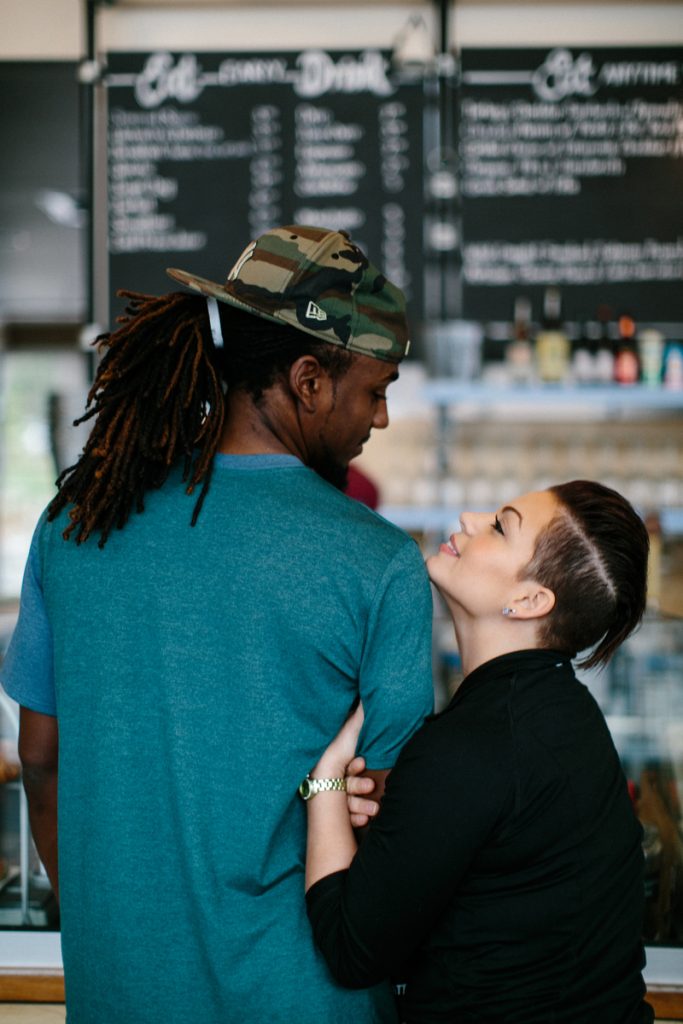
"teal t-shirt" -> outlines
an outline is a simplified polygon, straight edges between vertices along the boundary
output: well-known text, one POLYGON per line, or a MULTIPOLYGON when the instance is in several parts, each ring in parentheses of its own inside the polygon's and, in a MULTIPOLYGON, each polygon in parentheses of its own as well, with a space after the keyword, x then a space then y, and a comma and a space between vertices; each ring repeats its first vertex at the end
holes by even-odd
POLYGON ((65 521, 38 524, 18 625, 3 671, 4 687, 21 704, 59 717, 59 831, 62 934, 69 1024, 362 1024, 397 1020, 388 984, 360 992, 338 988, 313 944, 304 904, 305 808, 296 795, 297 786, 341 723, 359 691, 367 714, 359 748, 371 768, 392 768, 401 747, 432 708, 430 589, 419 550, 410 538, 288 456, 217 456, 212 484, 195 528, 188 525, 196 497, 186 495, 178 474, 147 497, 145 513, 135 516, 99 550, 95 538, 80 546, 60 538, 65 521))

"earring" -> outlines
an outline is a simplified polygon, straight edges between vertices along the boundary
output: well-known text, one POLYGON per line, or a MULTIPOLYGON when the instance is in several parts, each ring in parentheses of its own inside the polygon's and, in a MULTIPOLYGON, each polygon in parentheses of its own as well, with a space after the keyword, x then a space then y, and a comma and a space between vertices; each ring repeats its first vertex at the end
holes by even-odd
POLYGON ((502 610, 502 614, 505 616, 513 615, 516 614, 516 609, 512 607, 504 607, 502 610))

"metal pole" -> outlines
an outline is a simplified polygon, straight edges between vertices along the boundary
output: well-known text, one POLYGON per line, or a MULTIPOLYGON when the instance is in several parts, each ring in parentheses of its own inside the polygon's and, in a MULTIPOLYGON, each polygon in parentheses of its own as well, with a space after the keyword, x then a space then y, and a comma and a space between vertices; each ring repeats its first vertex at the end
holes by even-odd
POLYGON ((94 319, 93 230, 93 183, 94 161, 93 128, 94 100, 93 94, 95 77, 95 0, 84 0, 84 28, 85 52, 79 68, 80 128, 80 174, 81 204, 86 216, 86 234, 84 247, 85 311, 86 322, 90 323, 94 319))
MULTIPOLYGON (((101 76, 101 67, 97 59, 96 42, 96 15, 98 0, 84 0, 83 12, 84 18, 84 55, 79 67, 78 77, 80 86, 80 173, 81 203, 86 219, 86 224, 83 251, 85 294, 85 324, 82 334, 82 342, 85 348, 98 332, 94 327, 95 305, 94 173, 95 169, 94 147, 95 131, 95 88, 101 76)), ((88 377, 92 378, 95 365, 95 355, 88 346, 86 352, 88 377)))
POLYGON ((460 318, 462 314, 461 249, 461 211, 459 188, 459 163, 457 129, 457 63, 450 49, 450 24, 451 0, 436 0, 439 20, 439 52, 436 57, 434 77, 428 88, 432 93, 434 108, 434 126, 433 149, 429 141, 426 159, 428 205, 427 226, 427 259, 430 265, 428 272, 430 284, 427 318, 443 322, 460 318))

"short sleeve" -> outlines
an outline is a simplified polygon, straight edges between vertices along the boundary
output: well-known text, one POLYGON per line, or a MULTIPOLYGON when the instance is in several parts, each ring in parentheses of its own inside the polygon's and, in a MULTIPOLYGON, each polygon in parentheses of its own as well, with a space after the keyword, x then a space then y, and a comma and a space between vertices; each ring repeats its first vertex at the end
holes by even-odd
POLYGON ((388 567, 375 593, 369 618, 359 676, 359 687, 365 715, 364 725, 359 739, 358 752, 365 758, 369 770, 392 769, 402 747, 433 709, 434 692, 432 674, 432 624, 433 606, 431 589, 422 557, 416 543, 410 539, 401 547, 388 567))
POLYGON ((44 601, 38 541, 40 530, 40 523, 32 540, 23 580, 18 620, 0 672, 0 676, 4 689, 11 698, 28 709, 52 716, 57 714, 53 667, 53 647, 52 634, 44 601))

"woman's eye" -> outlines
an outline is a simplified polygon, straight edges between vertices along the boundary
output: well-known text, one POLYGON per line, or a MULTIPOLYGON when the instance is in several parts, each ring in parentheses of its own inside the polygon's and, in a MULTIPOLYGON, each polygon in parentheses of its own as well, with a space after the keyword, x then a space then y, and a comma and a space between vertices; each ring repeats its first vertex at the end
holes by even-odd
POLYGON ((501 535, 505 535, 500 521, 496 515, 494 518, 494 523, 491 524, 492 528, 498 531, 501 535))

